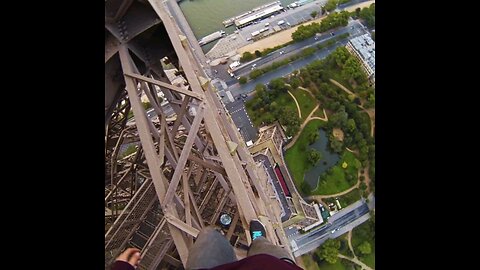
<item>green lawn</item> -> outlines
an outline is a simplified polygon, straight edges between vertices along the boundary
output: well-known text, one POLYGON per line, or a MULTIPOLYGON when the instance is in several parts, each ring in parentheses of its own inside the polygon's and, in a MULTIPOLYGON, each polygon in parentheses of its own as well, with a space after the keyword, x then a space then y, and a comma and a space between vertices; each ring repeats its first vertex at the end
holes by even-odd
POLYGON ((325 178, 323 181, 321 180, 317 188, 311 192, 312 194, 325 195, 333 194, 341 192, 346 190, 352 186, 357 182, 357 177, 358 170, 361 166, 360 161, 355 158, 354 154, 350 152, 345 150, 341 158, 337 164, 325 173, 325 178), (347 172, 355 177, 353 182, 349 184, 345 176, 347 172), (347 162, 348 166, 346 169, 342 168, 343 162, 347 162))
MULTIPOLYGON (((247 112, 251 119, 253 124, 257 127, 260 127, 265 120, 270 118, 273 119, 275 118, 272 114, 271 112, 266 112, 262 109, 254 111, 251 106, 251 104, 256 103, 252 101, 258 97, 254 97, 251 101, 246 103, 245 105, 247 112)), ((280 95, 274 100, 271 102, 276 102, 279 106, 281 108, 291 107, 296 113, 298 111, 295 103, 292 97, 287 93, 280 95)))
POLYGON ((296 97, 297 101, 299 104, 302 115, 301 122, 303 123, 307 117, 311 112, 316 105, 316 101, 307 91, 303 90, 297 88, 297 89, 291 91, 291 93, 296 97))
POLYGON ((360 260, 370 267, 375 268, 375 242, 373 238, 374 233, 371 220, 365 222, 353 229, 352 234, 352 245, 354 249, 355 253, 360 260), (366 255, 362 255, 358 249, 358 246, 362 244, 364 241, 368 241, 370 243, 372 251, 371 254, 366 255))
POLYGON ((318 264, 314 260, 311 254, 304 254, 306 255, 302 255, 301 258, 304 264, 305 268, 304 270, 317 270, 319 269, 318 264))
POLYGON ((337 238, 339 241, 340 239, 341 245, 339 251, 340 254, 350 257, 353 257, 353 255, 349 248, 348 243, 348 233, 346 233, 337 238))
POLYGON ((317 116, 323 118, 325 118, 325 115, 321 106, 314 112, 313 116, 317 116))
POLYGON ((342 207, 343 208, 361 199, 361 191, 357 188, 355 188, 355 189, 348 193, 339 197, 338 197, 340 204, 342 207))
POLYGON ((302 259, 305 266, 305 270, 353 270, 352 266, 347 266, 343 263, 349 261, 339 258, 335 264, 330 264, 327 262, 321 261, 323 262, 318 263, 314 260, 312 255, 310 254, 306 254, 301 256, 302 259))
POLYGON ((338 258, 337 262, 334 264, 330 264, 327 262, 322 262, 318 264, 319 268, 317 269, 324 270, 348 270, 342 262, 342 259, 338 258))
POLYGON ((296 186, 298 189, 303 181, 304 173, 308 170, 308 166, 307 155, 305 155, 305 151, 309 145, 307 136, 310 132, 315 131, 326 124, 326 122, 316 119, 314 119, 307 124, 294 145, 286 151, 285 156, 285 161, 292 176, 294 180, 296 186))

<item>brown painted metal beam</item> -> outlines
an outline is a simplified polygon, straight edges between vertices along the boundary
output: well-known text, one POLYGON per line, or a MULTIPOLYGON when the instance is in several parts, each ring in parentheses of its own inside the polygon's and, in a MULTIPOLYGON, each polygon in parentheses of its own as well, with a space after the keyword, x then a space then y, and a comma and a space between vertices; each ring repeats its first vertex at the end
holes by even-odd
MULTIPOLYGON (((231 157, 230 152, 226 144, 226 140, 222 133, 221 128, 222 123, 217 122, 217 117, 214 111, 216 112, 214 102, 208 98, 205 99, 207 103, 205 111, 205 123, 210 133, 227 174, 232 185, 233 191, 237 198, 237 202, 245 219, 249 220, 256 219, 257 215, 249 198, 245 185, 249 183, 244 183, 241 177, 242 172, 237 168, 231 157)), ((200 84, 197 75, 194 71, 195 64, 189 58, 188 51, 185 50, 180 40, 179 34, 172 20, 165 10, 165 6, 160 1, 148 0, 152 7, 162 20, 178 57, 179 61, 183 68, 188 81, 191 87, 193 92, 203 95, 203 89, 200 84)))
POLYGON ((199 230, 185 223, 179 219, 174 216, 174 215, 169 212, 171 211, 167 211, 167 213, 165 213, 165 217, 170 224, 171 224, 182 231, 196 238, 198 236, 199 232, 199 230))
MULTIPOLYGON (((162 171, 160 169, 161 164, 156 152, 154 144, 151 136, 144 109, 137 94, 137 90, 134 81, 131 77, 124 76, 130 101, 133 111, 138 131, 152 179, 158 197, 161 203, 166 196, 166 188, 162 171)), ((169 228, 180 256, 185 266, 188 255, 188 249, 184 238, 179 230, 169 224, 169 228)), ((128 50, 125 46, 122 46, 119 51, 120 55, 121 63, 124 73, 132 73, 132 62, 128 50)), ((161 205, 163 209, 165 207, 161 205)), ((175 214, 173 210, 172 213, 175 214)))
POLYGON ((226 235, 226 238, 230 241, 233 234, 235 230, 235 228, 239 218, 239 212, 237 211, 231 223, 228 231, 226 235))
MULTIPOLYGON (((190 156, 192 146, 194 142, 194 140, 197 135, 198 130, 203 119, 205 108, 204 104, 201 104, 198 110, 190 130, 186 141, 179 159, 177 163, 177 167, 184 168, 187 161, 189 154, 190 156)), ((184 171, 176 169, 174 173, 171 180, 163 202, 164 205, 167 205, 172 199, 180 180, 180 177, 184 171)))
POLYGON ((163 82, 153 79, 140 75, 132 73, 125 73, 125 75, 134 78, 160 86, 185 95, 195 98, 199 100, 203 100, 203 96, 198 94, 191 91, 185 90, 179 87, 163 82))
POLYGON ((219 173, 223 175, 226 175, 225 169, 215 163, 206 161, 198 157, 191 154, 192 155, 189 155, 188 159, 202 166, 202 167, 210 169, 219 173))

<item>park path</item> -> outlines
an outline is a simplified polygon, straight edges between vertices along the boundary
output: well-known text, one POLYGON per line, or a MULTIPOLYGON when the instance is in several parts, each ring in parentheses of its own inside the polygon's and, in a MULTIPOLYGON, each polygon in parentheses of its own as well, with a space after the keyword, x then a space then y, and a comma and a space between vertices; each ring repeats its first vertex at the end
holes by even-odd
POLYGON ((289 94, 293 99, 296 105, 298 112, 298 114, 300 119, 302 118, 301 111, 299 104, 297 101, 297 100, 293 94, 289 91, 288 92, 289 94))
POLYGON ((352 231, 353 230, 349 230, 347 237, 349 247, 355 259, 356 257, 356 255, 355 255, 353 247, 351 243, 352 231))
MULTIPOLYGON (((304 128, 308 123, 310 121, 314 119, 322 120, 323 121, 327 122, 328 120, 327 114, 323 108, 324 118, 319 117, 317 116, 313 116, 313 115, 317 109, 319 109, 320 104, 317 100, 316 102, 317 104, 302 124, 301 124, 299 132, 295 135, 293 139, 285 146, 285 150, 286 150, 293 146, 299 137, 304 128)), ((298 88, 307 92, 308 92, 313 99, 316 100, 316 99, 309 89, 307 89, 300 86, 298 88)), ((296 99, 290 91, 288 91, 289 93, 293 98, 296 104, 299 111, 299 115, 301 115, 300 108, 298 103, 296 99)))
MULTIPOLYGON (((325 121, 328 121, 328 118, 312 117, 312 116, 317 109, 319 108, 319 104, 317 103, 316 107, 314 108, 302 124, 299 131, 289 143, 285 146, 285 150, 286 150, 293 146, 299 137, 304 128, 309 121, 313 119, 317 119, 325 121)), ((326 117, 326 114, 325 115, 326 117)))
MULTIPOLYGON (((374 135, 375 115, 375 109, 371 108, 372 109, 367 109, 360 105, 359 106, 360 108, 367 113, 370 119, 371 125, 370 124, 371 129, 371 133, 370 131, 372 138, 374 135)), ((330 83, 331 82, 347 93, 353 95, 357 98, 359 98, 358 95, 354 93, 341 84, 337 81, 333 79, 330 79, 330 83)))
POLYGON ((373 269, 362 262, 355 257, 353 258, 351 258, 341 254, 336 255, 340 258, 349 260, 349 261, 353 262, 358 265, 362 267, 362 269, 370 270, 374 270, 373 269))
POLYGON ((308 200, 312 200, 312 199, 316 200, 320 200, 326 198, 335 197, 344 195, 348 193, 354 189, 359 187, 360 181, 361 180, 357 179, 357 183, 348 189, 344 191, 335 194, 325 195, 311 195, 305 198, 308 200))

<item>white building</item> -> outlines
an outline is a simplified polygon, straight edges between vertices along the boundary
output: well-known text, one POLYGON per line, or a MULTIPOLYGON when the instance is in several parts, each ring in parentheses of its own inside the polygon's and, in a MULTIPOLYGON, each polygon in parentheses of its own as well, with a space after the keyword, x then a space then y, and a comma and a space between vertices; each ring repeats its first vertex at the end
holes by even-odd
POLYGON ((358 58, 361 62, 366 72, 368 77, 375 83, 375 43, 372 39, 369 33, 356 37, 350 40, 347 45, 346 48, 358 58))

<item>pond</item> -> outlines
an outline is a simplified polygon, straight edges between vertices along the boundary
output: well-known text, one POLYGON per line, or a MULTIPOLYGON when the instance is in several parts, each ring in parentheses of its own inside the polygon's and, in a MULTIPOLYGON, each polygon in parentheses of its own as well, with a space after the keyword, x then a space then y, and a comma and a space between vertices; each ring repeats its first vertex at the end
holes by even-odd
POLYGON ((319 176, 338 162, 340 158, 339 154, 330 152, 328 149, 328 139, 326 133, 324 129, 319 129, 319 137, 313 144, 308 146, 308 149, 314 148, 321 153, 321 159, 317 162, 316 166, 312 168, 305 172, 304 179, 310 186, 314 190, 317 186, 319 180, 319 176))

